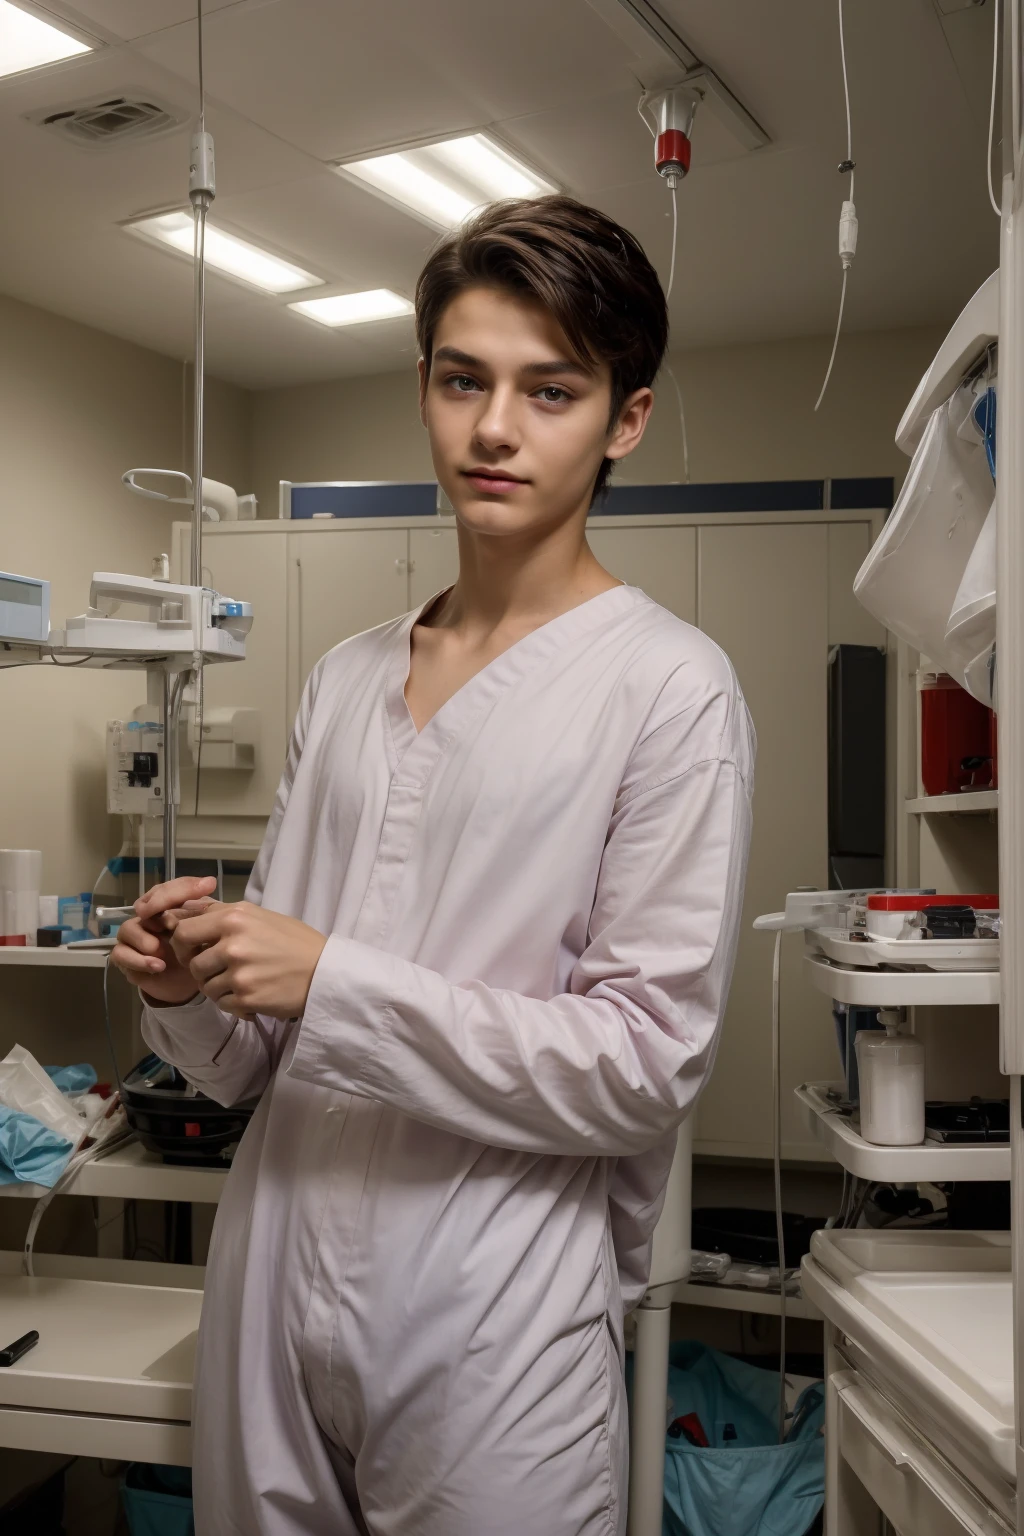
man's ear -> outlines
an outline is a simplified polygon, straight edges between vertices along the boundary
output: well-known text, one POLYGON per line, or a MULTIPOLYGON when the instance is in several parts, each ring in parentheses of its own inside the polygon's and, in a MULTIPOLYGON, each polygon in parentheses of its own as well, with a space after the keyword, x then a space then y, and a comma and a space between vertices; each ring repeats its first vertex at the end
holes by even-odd
POLYGON ((605 457, 615 460, 625 458, 637 447, 643 436, 654 402, 653 392, 648 386, 632 392, 624 403, 605 449, 605 457))
POLYGON ((417 363, 419 383, 419 412, 422 425, 426 428, 426 417, 425 413, 426 393, 428 378, 428 371, 425 359, 420 358, 417 363))

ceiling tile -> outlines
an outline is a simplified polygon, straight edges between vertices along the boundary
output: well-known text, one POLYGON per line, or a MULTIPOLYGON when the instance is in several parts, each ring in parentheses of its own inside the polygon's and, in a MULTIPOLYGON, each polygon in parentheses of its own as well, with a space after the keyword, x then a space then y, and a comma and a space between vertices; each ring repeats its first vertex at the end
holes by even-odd
POLYGON ((339 288, 391 286, 408 295, 437 235, 427 226, 350 182, 323 170, 319 175, 276 187, 218 199, 216 210, 223 222, 284 252, 299 253, 309 268, 339 288))
MULTIPOLYGON (((87 28, 91 25, 124 40, 139 38, 179 24, 191 22, 194 27, 197 11, 196 0, 73 0, 73 4, 60 0, 47 0, 48 8, 72 21, 76 21, 87 28)), ((252 0, 203 0, 203 18, 221 11, 252 3, 252 0)))
MULTIPOLYGON (((273 6, 229 12, 207 35, 206 79, 209 92, 322 160, 339 159, 414 139, 455 132, 623 87, 629 79, 621 51, 611 33, 582 0, 516 0, 515 6, 481 4, 479 0, 390 0, 389 5, 339 5, 336 0, 281 0, 273 6)), ((190 79, 195 70, 194 27, 173 29, 143 44, 152 59, 190 79)))

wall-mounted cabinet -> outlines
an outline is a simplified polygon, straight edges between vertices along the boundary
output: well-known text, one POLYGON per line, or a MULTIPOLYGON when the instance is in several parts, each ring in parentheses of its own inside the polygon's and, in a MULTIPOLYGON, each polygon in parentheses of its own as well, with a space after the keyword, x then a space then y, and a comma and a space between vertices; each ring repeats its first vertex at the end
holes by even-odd
MULTIPOLYGON (((827 666, 829 647, 839 643, 884 645, 884 635, 852 599, 852 581, 882 520, 881 512, 819 512, 596 517, 587 532, 594 552, 609 570, 711 635, 733 659, 758 733, 754 834, 740 948, 718 1065, 699 1108, 696 1151, 730 1156, 765 1157, 771 1150, 771 1107, 763 1086, 770 1078, 770 941, 750 930, 755 914, 777 908, 785 890, 827 884, 827 666)), ((188 848, 226 855, 257 842, 271 806, 302 684, 318 657, 341 640, 416 607, 454 581, 458 572, 457 536, 452 519, 358 519, 323 522, 270 522, 212 525, 204 529, 203 560, 206 578, 224 593, 253 601, 255 616, 247 661, 208 673, 207 695, 211 702, 252 706, 260 711, 256 769, 251 773, 203 773, 197 818, 189 815, 195 779, 183 783, 181 838, 188 848)), ((788 1086, 835 1076, 836 1050, 829 1002, 807 982, 796 946, 787 946, 783 984, 785 1078, 788 1086)), ((783 1132, 786 1157, 821 1161, 822 1151, 788 1092, 783 1132)), ((175 530, 175 569, 186 570, 189 534, 184 524, 175 530)))

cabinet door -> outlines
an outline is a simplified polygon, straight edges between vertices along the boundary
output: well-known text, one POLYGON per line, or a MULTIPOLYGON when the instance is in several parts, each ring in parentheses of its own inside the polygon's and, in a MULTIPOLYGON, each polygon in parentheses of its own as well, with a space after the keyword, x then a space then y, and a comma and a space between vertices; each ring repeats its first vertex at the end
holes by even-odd
MULTIPOLYGON (((827 763, 828 527, 824 524, 703 527, 700 531, 699 625, 730 655, 751 712, 758 737, 752 849, 736 966, 717 1064, 699 1108, 696 1132, 698 1151, 763 1158, 771 1153, 771 988, 773 935, 750 931, 756 915, 781 909, 786 893, 800 886, 827 886, 827 763)), ((835 1078, 839 1064, 828 1001, 810 988, 802 973, 802 939, 788 935, 784 938, 781 992, 783 1145, 786 1156, 811 1157, 816 1145, 799 1120, 792 1091, 802 1080, 835 1078)))
POLYGON ((410 579, 410 608, 419 607, 434 595, 454 584, 459 574, 459 555, 456 529, 448 527, 412 528, 409 533, 410 579))
POLYGON ((606 528, 596 519, 588 524, 587 540, 595 556, 609 572, 631 585, 641 588, 648 596, 686 621, 694 624, 696 617, 696 529, 689 527, 666 527, 606 528))
POLYGON ((324 529, 308 533, 288 535, 290 688, 290 726, 309 673, 320 657, 343 640, 409 611, 407 529, 324 529))
MULTIPOLYGON (((286 533, 245 533, 232 530, 221 533, 203 530, 203 579, 221 593, 253 604, 253 625, 246 642, 246 661, 211 665, 204 668, 204 707, 243 706, 258 710, 254 770, 228 771, 201 767, 199 810, 202 815, 269 816, 284 763, 290 720, 286 720, 286 533)), ((193 813, 196 775, 183 770, 181 785, 183 815, 193 813)), ((185 562, 190 557, 188 536, 183 541, 185 562)))

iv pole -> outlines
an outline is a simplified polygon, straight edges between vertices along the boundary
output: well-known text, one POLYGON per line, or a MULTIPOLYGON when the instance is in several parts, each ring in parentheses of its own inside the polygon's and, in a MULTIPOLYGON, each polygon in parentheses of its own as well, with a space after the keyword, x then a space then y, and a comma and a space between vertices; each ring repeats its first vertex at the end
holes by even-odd
MULTIPOLYGON (((202 497, 204 454, 205 231, 207 214, 215 196, 214 140, 205 128, 205 104, 202 0, 197 0, 197 20, 199 107, 198 129, 190 144, 189 196, 193 211, 194 231, 194 366, 191 559, 190 585, 202 588, 202 497)), ((197 700, 197 726, 201 731, 203 677, 203 655, 196 650, 191 673, 163 674, 163 716, 165 772, 165 796, 163 812, 164 881, 176 878, 176 839, 180 772, 178 731, 182 701, 187 681, 194 682, 197 700)))

